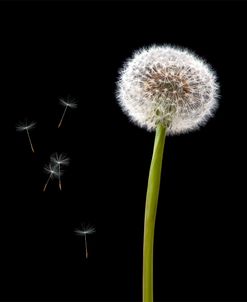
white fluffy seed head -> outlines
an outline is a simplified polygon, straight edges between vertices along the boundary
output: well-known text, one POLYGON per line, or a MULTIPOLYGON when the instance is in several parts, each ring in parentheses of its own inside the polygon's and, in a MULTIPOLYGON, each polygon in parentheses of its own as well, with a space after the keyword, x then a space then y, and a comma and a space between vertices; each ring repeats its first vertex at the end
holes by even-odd
POLYGON ((77 108, 77 103, 75 99, 69 96, 68 96, 64 98, 60 98, 59 101, 60 99, 60 104, 66 107, 73 108, 77 108))
POLYGON ((48 175, 49 173, 52 178, 57 178, 62 175, 63 172, 60 170, 59 172, 58 166, 50 163, 44 167, 44 170, 48 175))
POLYGON ((21 122, 16 126, 16 130, 19 131, 21 131, 30 130, 34 128, 36 124, 36 122, 32 122, 28 123, 26 120, 25 122, 21 122))
POLYGON ((132 121, 148 130, 155 130, 158 124, 164 125, 167 129, 167 134, 175 134, 184 133, 193 130, 206 123, 209 118, 213 115, 218 103, 218 84, 216 80, 216 75, 209 65, 192 53, 187 50, 165 45, 166 46, 153 46, 142 49, 134 53, 133 57, 127 60, 120 72, 120 76, 117 85, 117 98, 123 110, 130 117, 132 121))
POLYGON ((52 154, 50 158, 52 163, 56 164, 57 165, 67 165, 65 166, 69 165, 70 160, 65 153, 59 153, 61 154, 55 153, 53 154, 52 154))
POLYGON ((86 235, 95 233, 96 231, 95 227, 90 225, 82 225, 81 229, 74 230, 76 231, 74 232, 78 235, 84 236, 86 235))

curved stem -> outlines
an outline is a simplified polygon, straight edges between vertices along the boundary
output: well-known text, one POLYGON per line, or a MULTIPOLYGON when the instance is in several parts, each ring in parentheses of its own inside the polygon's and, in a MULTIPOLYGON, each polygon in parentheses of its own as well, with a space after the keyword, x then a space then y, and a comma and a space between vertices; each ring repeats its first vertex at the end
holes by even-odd
POLYGON ((164 148, 166 134, 166 130, 163 126, 159 125, 156 130, 155 140, 154 145, 153 154, 150 168, 149 175, 146 199, 144 231, 143 254, 143 302, 153 302, 153 250, 154 238, 155 222, 158 200, 160 184, 160 179, 162 167, 163 152, 164 148))

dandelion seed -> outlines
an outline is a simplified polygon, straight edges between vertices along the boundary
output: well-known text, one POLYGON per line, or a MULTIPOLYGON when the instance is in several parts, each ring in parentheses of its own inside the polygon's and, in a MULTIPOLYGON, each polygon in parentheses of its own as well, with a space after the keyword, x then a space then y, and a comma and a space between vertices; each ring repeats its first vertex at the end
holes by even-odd
MULTIPOLYGON (((43 191, 44 193, 46 190, 46 188, 50 180, 50 179, 54 178, 58 178, 59 176, 58 168, 57 166, 50 163, 51 164, 46 165, 44 169, 47 174, 49 174, 49 176, 44 186, 43 191)), ((63 171, 60 171, 60 175, 62 172, 63 171)))
POLYGON ((58 128, 60 128, 64 118, 66 112, 68 107, 72 109, 77 108, 77 104, 75 100, 75 99, 72 98, 68 96, 67 98, 61 98, 60 100, 60 104, 64 106, 65 108, 63 112, 62 116, 58 125, 58 128))
POLYGON ((26 131, 28 138, 31 149, 34 154, 34 150, 33 146, 29 132, 29 130, 33 129, 35 127, 36 123, 34 122, 32 122, 28 124, 27 121, 26 122, 22 122, 20 123, 16 126, 16 130, 20 132, 25 131, 26 131))
POLYGON ((95 233, 96 231, 95 227, 89 225, 85 226, 82 225, 82 228, 75 231, 76 234, 82 236, 84 236, 85 248, 85 255, 86 259, 88 258, 88 254, 87 239, 87 235, 95 233))
POLYGON ((62 190, 61 177, 61 167, 62 165, 66 166, 69 165, 70 159, 66 156, 67 155, 63 153, 57 154, 59 153, 54 153, 51 157, 51 162, 57 166, 58 168, 58 172, 59 186, 60 190, 62 190))

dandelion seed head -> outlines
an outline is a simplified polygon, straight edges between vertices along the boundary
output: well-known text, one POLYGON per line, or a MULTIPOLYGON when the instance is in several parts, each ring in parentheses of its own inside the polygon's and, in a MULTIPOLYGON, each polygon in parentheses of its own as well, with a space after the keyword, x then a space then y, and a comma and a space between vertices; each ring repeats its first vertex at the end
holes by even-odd
POLYGON ((60 175, 64 172, 60 170, 59 172, 58 166, 50 163, 44 167, 44 171, 48 174, 50 174, 50 176, 56 178, 60 176, 62 176, 60 175))
POLYGON ((32 122, 28 123, 26 120, 25 122, 21 122, 17 124, 16 129, 17 131, 21 131, 30 130, 34 128, 36 124, 36 122, 32 122))
POLYGON ((66 107, 75 108, 77 108, 77 103, 75 99, 69 96, 65 98, 61 98, 59 99, 61 104, 66 107))
POLYGON ((51 155, 51 162, 57 165, 69 165, 70 160, 65 153, 59 153, 61 154, 55 153, 51 155))
POLYGON ((211 67, 203 60, 187 50, 165 45, 166 46, 153 46, 136 51, 132 58, 127 60, 120 72, 120 76, 117 85, 117 98, 120 105, 124 112, 130 117, 132 121, 148 130, 155 130, 158 124, 164 125, 167 129, 167 134, 177 134, 187 132, 198 128, 205 123, 214 113, 218 105, 218 92, 219 88, 215 74, 211 67))
POLYGON ((75 230, 75 233, 78 235, 84 236, 90 234, 94 233, 96 232, 96 228, 90 225, 82 225, 81 229, 75 230))

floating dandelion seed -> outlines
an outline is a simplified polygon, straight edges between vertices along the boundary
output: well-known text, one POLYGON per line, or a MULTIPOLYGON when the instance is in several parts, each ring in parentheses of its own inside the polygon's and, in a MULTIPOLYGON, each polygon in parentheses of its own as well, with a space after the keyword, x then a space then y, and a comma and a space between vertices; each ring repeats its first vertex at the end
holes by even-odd
POLYGON ((45 172, 48 174, 49 174, 49 176, 44 186, 43 191, 43 192, 46 191, 46 188, 50 180, 50 179, 54 178, 58 178, 59 176, 60 174, 61 176, 62 171, 59 172, 58 170, 58 166, 50 163, 44 167, 45 172))
POLYGON ((85 257, 88 258, 88 254, 87 241, 87 237, 86 237, 87 235, 95 233, 96 231, 95 227, 89 225, 85 226, 82 225, 82 229, 79 229, 75 231, 76 234, 82 236, 84 236, 85 246, 85 257))
POLYGON ((120 73, 117 90, 117 98, 124 112, 129 116, 132 121, 148 130, 156 130, 152 159, 150 167, 146 198, 144 229, 143 252, 143 302, 153 302, 153 249, 155 222, 158 201, 163 154, 165 139, 167 134, 180 134, 194 130, 205 124, 214 113, 218 105, 218 92, 219 86, 216 80, 216 75, 209 65, 202 59, 198 57, 190 51, 165 45, 163 46, 153 46, 137 51, 132 58, 126 61, 120 73))
POLYGON ((77 103, 76 103, 75 99, 74 99, 70 97, 65 98, 67 99, 61 98, 60 100, 60 104, 64 106, 65 108, 63 112, 62 116, 58 125, 58 127, 59 129, 61 125, 65 115, 66 111, 68 107, 73 109, 77 107, 77 103))
POLYGON ((51 162, 58 167, 58 172, 59 186, 60 190, 62 190, 61 177, 61 166, 65 166, 69 165, 70 159, 66 156, 67 155, 63 153, 57 154, 59 153, 56 153, 51 156, 51 162))
POLYGON ((19 123, 16 127, 16 130, 20 132, 25 131, 26 131, 30 145, 32 151, 34 154, 34 150, 32 142, 30 137, 29 130, 33 129, 35 127, 36 123, 34 122, 32 122, 28 124, 27 121, 23 123, 19 123))

